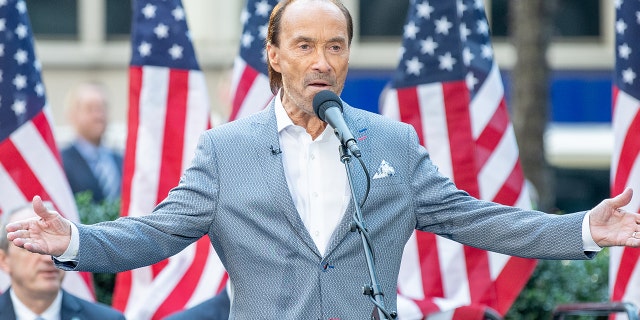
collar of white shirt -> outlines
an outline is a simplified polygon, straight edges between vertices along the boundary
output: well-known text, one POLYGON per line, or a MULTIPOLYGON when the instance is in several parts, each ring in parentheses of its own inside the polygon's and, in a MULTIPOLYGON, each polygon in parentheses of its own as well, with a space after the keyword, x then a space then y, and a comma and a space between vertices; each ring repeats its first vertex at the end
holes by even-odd
POLYGON ((313 141, 305 129, 294 124, 287 114, 280 99, 280 95, 276 95, 275 111, 285 176, 292 199, 301 219, 320 253, 324 255, 334 230, 344 215, 350 200, 350 194, 348 187, 348 182, 344 165, 340 160, 338 149, 340 143, 329 126, 313 141))
POLYGON ((14 307, 14 311, 16 316, 16 320, 29 320, 36 319, 38 316, 43 319, 48 320, 60 320, 61 305, 62 299, 62 292, 58 290, 58 294, 52 303, 42 314, 38 315, 33 312, 24 305, 20 300, 12 289, 10 291, 10 296, 14 307))

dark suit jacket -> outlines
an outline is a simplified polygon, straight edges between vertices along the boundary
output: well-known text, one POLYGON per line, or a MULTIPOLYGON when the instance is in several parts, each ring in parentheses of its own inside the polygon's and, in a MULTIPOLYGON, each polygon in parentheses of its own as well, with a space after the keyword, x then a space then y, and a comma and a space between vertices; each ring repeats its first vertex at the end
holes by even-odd
MULTIPOLYGON (((63 290, 61 309, 61 320, 83 320, 102 319, 109 320, 114 319, 121 320, 125 319, 124 315, 118 311, 103 304, 90 302, 77 297, 63 290)), ((0 319, 5 320, 15 320, 16 318, 15 312, 9 292, 8 288, 4 293, 0 295, 0 319)))
POLYGON ((230 311, 230 300, 226 288, 211 299, 206 300, 199 304, 193 307, 173 314, 164 319, 167 320, 228 320, 230 311))
MULTIPOLYGON (((61 156, 65 173, 73 193, 75 194, 87 191, 91 191, 93 196, 93 201, 97 203, 104 200, 104 196, 98 180, 95 176, 88 163, 82 156, 75 146, 72 144, 61 150, 61 156)), ((120 177, 122 174, 122 163, 123 161, 122 156, 112 151, 111 153, 117 165, 120 177)))

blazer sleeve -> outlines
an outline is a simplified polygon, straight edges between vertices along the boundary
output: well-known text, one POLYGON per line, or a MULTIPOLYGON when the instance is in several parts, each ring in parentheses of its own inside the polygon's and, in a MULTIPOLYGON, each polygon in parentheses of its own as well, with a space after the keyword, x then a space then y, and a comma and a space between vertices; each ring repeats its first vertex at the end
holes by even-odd
POLYGON ((415 131, 411 129, 408 136, 409 165, 411 169, 411 191, 414 195, 413 208, 417 223, 416 229, 431 232, 466 245, 509 255, 529 258, 550 259, 589 259, 594 257, 595 253, 584 253, 581 227, 585 212, 561 215, 547 214, 539 211, 527 210, 476 199, 460 189, 448 178, 442 175, 431 161, 428 153, 424 147, 420 146, 415 131))
POLYGON ((150 265, 174 255, 209 232, 217 209, 218 180, 214 144, 206 132, 200 138, 192 164, 184 173, 177 187, 173 188, 168 195, 150 214, 130 212, 128 217, 122 217, 114 221, 103 222, 92 225, 78 225, 80 245, 76 263, 63 264, 57 261, 58 266, 66 270, 114 273, 150 265))

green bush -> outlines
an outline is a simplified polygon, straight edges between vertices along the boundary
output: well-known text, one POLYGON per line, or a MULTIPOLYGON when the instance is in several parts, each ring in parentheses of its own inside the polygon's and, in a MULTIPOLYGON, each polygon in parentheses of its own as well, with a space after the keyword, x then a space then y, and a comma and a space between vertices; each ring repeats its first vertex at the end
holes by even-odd
MULTIPOLYGON (((91 191, 80 193, 75 196, 76 203, 80 220, 84 224, 94 224, 99 222, 115 220, 119 217, 121 204, 119 199, 114 201, 106 201, 96 204, 92 202, 92 198, 91 191)), ((112 305, 112 297, 116 275, 111 273, 93 273, 93 278, 96 300, 107 305, 112 305)))
POLYGON ((608 302, 608 275, 609 249, 605 249, 592 260, 579 261, 557 260, 539 260, 537 267, 523 290, 506 315, 505 319, 531 320, 546 319, 551 319, 551 314, 554 308, 560 304, 583 302, 608 302))

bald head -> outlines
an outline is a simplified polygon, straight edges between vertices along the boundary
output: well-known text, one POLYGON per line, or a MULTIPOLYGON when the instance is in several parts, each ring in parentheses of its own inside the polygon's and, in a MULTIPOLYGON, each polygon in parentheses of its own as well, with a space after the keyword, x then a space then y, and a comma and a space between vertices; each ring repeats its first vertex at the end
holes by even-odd
POLYGON ((100 84, 94 83, 84 83, 79 85, 68 94, 66 107, 68 119, 78 136, 97 146, 100 145, 102 137, 106 129, 108 121, 107 110, 108 101, 105 89, 100 84))

